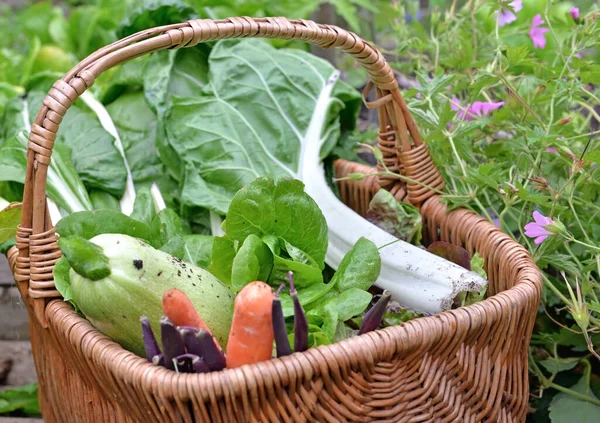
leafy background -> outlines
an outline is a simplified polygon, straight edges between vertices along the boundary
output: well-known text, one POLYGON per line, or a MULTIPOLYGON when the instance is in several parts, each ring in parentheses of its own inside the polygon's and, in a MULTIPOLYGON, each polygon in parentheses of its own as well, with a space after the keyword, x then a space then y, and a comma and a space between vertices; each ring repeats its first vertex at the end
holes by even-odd
MULTIPOLYGON (((409 105, 446 180, 446 200, 451 207, 467 206, 496 223, 529 251, 544 274, 544 290, 530 349, 530 422, 596 422, 600 413, 600 363, 597 356, 600 333, 599 273, 600 269, 600 170, 600 93, 598 2, 525 0, 515 22, 498 28, 493 12, 506 5, 499 1, 421 1, 311 0, 307 1, 197 0, 73 0, 62 2, 44 1, 18 8, 0 7, 0 197, 13 202, 21 199, 26 133, 49 86, 81 59, 110 42, 146 28, 197 17, 270 16, 308 18, 349 28, 381 47, 395 71, 409 105), (534 209, 562 222, 567 231, 536 245, 523 233, 534 209), (476 101, 505 103, 503 107, 488 115, 464 120, 450 105, 454 97, 466 106, 476 101), (534 49, 529 36, 532 18, 539 13, 548 29, 545 49, 534 49), (568 15, 574 5, 582 12, 578 23, 568 15)), ((376 114, 361 107, 357 91, 366 84, 366 74, 346 57, 293 41, 267 40, 242 44, 233 42, 210 43, 183 50, 156 53, 112 69, 98 79, 88 99, 78 100, 62 123, 50 170, 49 194, 63 213, 94 208, 118 208, 127 187, 124 160, 114 143, 119 137, 135 188, 139 190, 157 181, 168 205, 185 218, 186 232, 198 235, 210 233, 211 212, 223 215, 235 191, 248 180, 246 169, 219 175, 219 168, 204 170, 208 155, 222 166, 258 163, 257 173, 276 169, 268 155, 255 149, 243 121, 263 133, 276 159, 293 171, 298 152, 292 127, 302 136, 315 94, 319 92, 318 80, 340 69, 343 82, 337 83, 324 136, 332 137, 322 154, 373 163, 373 158, 355 143, 373 143, 376 135, 376 114), (283 106, 291 124, 285 127, 266 97, 289 98, 289 89, 296 90, 298 103, 283 106), (114 125, 114 131, 102 123, 103 108, 114 125), (251 49, 257 49, 270 60, 257 61, 251 49), (305 77, 306 62, 314 69, 312 78, 305 77), (257 82, 268 74, 268 90, 257 82), (330 62, 316 61, 307 52, 315 53, 330 62)), ((196 238, 191 248, 198 263, 205 263, 205 238, 196 238)), ((28 388, 0 400, 0 412, 15 408, 5 403, 35 390, 28 388)), ((11 242, 0 245, 3 252, 11 242)))

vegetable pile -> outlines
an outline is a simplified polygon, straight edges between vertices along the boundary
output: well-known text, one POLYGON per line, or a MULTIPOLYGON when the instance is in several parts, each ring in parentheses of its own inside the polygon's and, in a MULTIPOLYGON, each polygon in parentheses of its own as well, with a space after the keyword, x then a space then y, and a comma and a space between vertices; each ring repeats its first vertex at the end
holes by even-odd
MULTIPOLYGON (((194 235, 183 235, 182 222, 173 211, 162 207, 162 200, 145 191, 136 200, 132 217, 110 210, 74 213, 60 220, 56 227, 63 256, 54 268, 56 287, 94 326, 127 349, 155 364, 180 372, 200 373, 236 367, 304 351, 309 348, 334 342, 416 317, 418 313, 411 313, 390 301, 392 294, 374 286, 380 271, 379 249, 372 242, 363 237, 345 254, 336 272, 325 265, 328 231, 324 216, 297 179, 262 176, 236 192, 222 225, 223 235, 212 240, 211 251, 200 267, 188 262, 194 235), (374 298, 373 292, 381 298, 365 313, 374 298)), ((466 251, 446 243, 435 243, 428 248, 432 253, 449 259, 469 270, 471 259, 466 251)))

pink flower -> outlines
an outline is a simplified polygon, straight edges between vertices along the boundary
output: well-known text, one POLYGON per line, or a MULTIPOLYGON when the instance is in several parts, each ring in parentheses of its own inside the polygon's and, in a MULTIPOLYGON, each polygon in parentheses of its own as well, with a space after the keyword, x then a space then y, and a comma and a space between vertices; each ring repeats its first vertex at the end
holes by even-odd
POLYGON ((545 23, 542 19, 540 14, 537 14, 533 19, 531 28, 529 34, 533 42, 534 48, 538 48, 543 49, 545 48, 546 44, 545 34, 549 31, 548 28, 542 28, 541 25, 545 23))
POLYGON ((546 150, 548 152, 555 153, 553 154, 558 154, 558 150, 555 148, 551 147, 547 147, 546 150))
POLYGON ((524 227, 525 231, 525 235, 531 238, 535 238, 534 243, 536 244, 540 244, 549 236, 553 234, 548 228, 548 226, 554 224, 553 220, 543 215, 537 211, 534 211, 533 214, 534 222, 529 223, 524 227))
POLYGON ((462 108, 460 101, 454 96, 450 102, 450 106, 452 110, 458 111, 457 115, 459 119, 465 119, 469 121, 472 121, 474 117, 479 117, 483 115, 488 115, 491 111, 496 110, 503 106, 505 104, 503 101, 497 102, 475 102, 471 105, 466 106, 462 108), (462 110, 466 108, 466 111, 462 110))
POLYGON ((570 14, 574 21, 575 19, 575 21, 579 20, 580 16, 580 12, 578 8, 576 7, 574 7, 570 9, 570 14))
POLYGON ((496 15, 498 20, 498 24, 500 27, 516 21, 517 18, 515 13, 520 11, 522 8, 522 0, 515 0, 507 4, 508 7, 503 7, 500 11, 496 11, 496 15))

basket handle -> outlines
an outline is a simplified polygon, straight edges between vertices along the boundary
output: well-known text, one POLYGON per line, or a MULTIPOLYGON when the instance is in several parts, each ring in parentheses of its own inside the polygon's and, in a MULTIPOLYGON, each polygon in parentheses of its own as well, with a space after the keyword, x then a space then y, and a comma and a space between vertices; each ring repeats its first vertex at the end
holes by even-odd
MULTIPOLYGON (((368 107, 380 109, 379 118, 380 129, 379 142, 386 164, 390 170, 404 173, 422 184, 408 184, 408 196, 413 203, 420 204, 435 193, 422 186, 443 187, 443 181, 433 164, 400 91, 393 72, 380 52, 355 34, 334 26, 317 24, 308 20, 290 20, 281 17, 267 18, 236 17, 220 20, 201 19, 154 28, 139 32, 100 49, 82 61, 53 85, 46 97, 33 125, 29 137, 22 221, 18 233, 17 279, 29 283, 29 294, 34 300, 60 296, 54 288, 51 269, 60 255, 47 207, 46 196, 46 179, 53 146, 60 123, 72 103, 90 87, 102 72, 137 57, 160 50, 194 46, 200 42, 233 38, 258 37, 304 40, 323 48, 339 48, 356 59, 372 78, 368 90, 375 84, 378 100, 372 103, 366 103, 368 107)), ((397 179, 382 178, 382 187, 402 183, 397 179)), ((33 307, 42 324, 44 302, 33 307)))

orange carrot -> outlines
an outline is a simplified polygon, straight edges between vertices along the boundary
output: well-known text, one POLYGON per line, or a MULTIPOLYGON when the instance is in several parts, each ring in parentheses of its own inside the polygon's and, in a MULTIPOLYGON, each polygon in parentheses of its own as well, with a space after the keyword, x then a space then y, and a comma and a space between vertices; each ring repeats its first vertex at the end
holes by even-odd
POLYGON ((274 335, 272 323, 272 304, 274 295, 270 286, 263 282, 255 281, 245 286, 237 295, 234 304, 234 314, 227 349, 227 368, 232 368, 267 360, 272 357, 274 335))
POLYGON ((162 300, 163 313, 172 321, 175 326, 186 326, 205 329, 210 333, 209 329, 196 310, 192 302, 185 293, 177 289, 170 289, 164 293, 162 300))
POLYGON ((210 334, 219 350, 222 350, 222 348, 217 340, 196 310, 193 304, 187 295, 183 292, 177 289, 170 289, 164 293, 162 300, 163 313, 172 321, 175 326, 182 327, 188 326, 186 327, 200 328, 206 330, 210 334))

